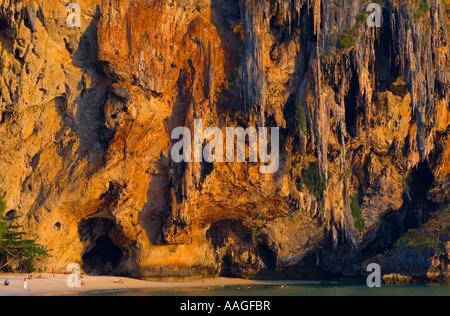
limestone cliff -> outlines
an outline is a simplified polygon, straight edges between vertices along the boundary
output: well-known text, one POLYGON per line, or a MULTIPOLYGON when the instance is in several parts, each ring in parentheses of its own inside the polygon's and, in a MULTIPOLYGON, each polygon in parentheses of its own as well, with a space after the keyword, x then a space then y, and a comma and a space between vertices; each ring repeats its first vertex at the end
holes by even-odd
POLYGON ((349 275, 360 272, 359 263, 389 248, 407 229, 419 227, 438 204, 450 203, 450 150, 449 3, 443 0, 382 2, 382 27, 370 28, 366 23, 368 1, 301 0, 80 0, 81 28, 67 25, 67 0, 0 0, 0 184, 12 214, 21 216, 18 222, 52 250, 52 255, 40 268, 64 271, 69 262, 80 262, 88 272, 98 271, 110 260, 116 273, 150 277, 232 274, 242 276, 283 274, 292 277, 323 276, 329 273, 349 275), (170 156, 173 129, 184 125, 193 131, 196 118, 202 119, 204 127, 267 126, 280 128, 280 166, 276 174, 261 174, 258 163, 175 163, 170 156), (310 176, 321 181, 321 190, 311 190, 310 176), (297 113, 303 113, 305 121, 300 125, 297 113), (361 208, 359 218, 352 204, 361 208))

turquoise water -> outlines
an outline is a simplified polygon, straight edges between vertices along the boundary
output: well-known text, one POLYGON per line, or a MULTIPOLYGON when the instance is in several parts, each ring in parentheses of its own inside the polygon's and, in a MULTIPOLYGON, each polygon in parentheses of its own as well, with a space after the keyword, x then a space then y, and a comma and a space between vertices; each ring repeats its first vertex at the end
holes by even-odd
POLYGON ((380 288, 369 288, 365 285, 361 284, 352 285, 338 284, 332 285, 290 285, 286 288, 279 285, 251 285, 249 289, 249 285, 218 286, 212 287, 208 290, 200 288, 182 288, 160 289, 141 289, 137 290, 101 291, 84 293, 79 295, 102 296, 225 296, 229 297, 238 296, 450 296, 450 285, 446 284, 425 284, 403 285, 385 285, 380 288))

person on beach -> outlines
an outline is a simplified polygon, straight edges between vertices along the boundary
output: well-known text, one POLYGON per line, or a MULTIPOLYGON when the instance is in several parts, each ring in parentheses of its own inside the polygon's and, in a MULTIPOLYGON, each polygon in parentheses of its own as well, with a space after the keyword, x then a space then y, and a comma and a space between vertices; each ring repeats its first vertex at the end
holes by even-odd
POLYGON ((7 279, 5 279, 4 284, 4 286, 8 286, 9 284, 9 280, 7 279))
POLYGON ((24 290, 27 290, 27 278, 24 278, 23 285, 24 290))

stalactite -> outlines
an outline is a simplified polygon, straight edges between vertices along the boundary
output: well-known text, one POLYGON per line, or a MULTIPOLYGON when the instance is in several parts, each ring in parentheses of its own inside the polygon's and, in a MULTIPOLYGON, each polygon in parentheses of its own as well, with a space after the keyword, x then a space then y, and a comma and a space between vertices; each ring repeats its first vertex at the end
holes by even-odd
MULTIPOLYGON (((240 6, 246 41, 246 46, 242 62, 239 69, 237 83, 240 88, 241 96, 244 102, 244 110, 257 115, 258 124, 265 125, 265 104, 266 92, 264 68, 262 57, 266 48, 264 46, 264 37, 266 32, 270 32, 271 2, 268 0, 256 0, 248 1, 240 0, 240 6)), ((291 33, 293 24, 299 24, 301 8, 305 4, 305 0, 276 0, 280 10, 279 14, 283 14, 283 21, 288 24, 288 29, 290 35, 291 33), (293 21, 296 15, 298 16, 297 22, 293 21)), ((317 24, 315 17, 315 25, 317 24)))

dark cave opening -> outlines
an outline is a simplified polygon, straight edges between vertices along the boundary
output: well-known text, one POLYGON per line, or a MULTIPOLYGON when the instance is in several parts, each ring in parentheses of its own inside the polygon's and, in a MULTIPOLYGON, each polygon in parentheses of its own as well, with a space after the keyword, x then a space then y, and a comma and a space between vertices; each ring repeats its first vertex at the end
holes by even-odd
POLYGON ((358 136, 358 101, 359 89, 360 89, 358 80, 356 75, 356 71, 353 70, 353 74, 351 81, 351 85, 349 90, 344 100, 345 106, 345 117, 346 127, 347 131, 352 138, 358 136))
POLYGON ((119 247, 116 246, 108 236, 102 236, 96 240, 96 244, 94 248, 85 254, 84 254, 82 258, 83 264, 83 269, 88 273, 97 273, 103 275, 107 275, 112 274, 119 264, 122 257, 122 252, 119 247))
POLYGON ((5 30, 7 29, 9 25, 7 19, 2 15, 0 15, 0 32, 5 30))
POLYGON ((394 43, 398 42, 392 30, 393 28, 391 15, 392 9, 389 4, 386 4, 386 8, 382 12, 383 16, 382 20, 384 21, 382 26, 379 31, 378 38, 374 43, 375 55, 373 67, 375 74, 375 80, 378 91, 382 92, 391 89, 391 85, 396 81, 400 74, 399 67, 401 55, 396 49, 394 43))
POLYGON ((275 271, 277 266, 277 257, 275 253, 265 244, 260 243, 257 247, 257 252, 259 256, 263 262, 266 267, 267 270, 271 271, 275 271))
POLYGON ((211 163, 204 161, 201 164, 201 168, 200 183, 203 183, 209 174, 210 175, 214 170, 214 163, 211 163))
POLYGON ((421 227, 429 218, 432 212, 436 210, 436 204, 427 198, 427 194, 435 180, 428 161, 423 161, 410 171, 405 181, 404 203, 400 209, 388 213, 381 219, 380 226, 375 237, 361 253, 361 258, 368 258, 384 252, 389 249, 392 249, 397 240, 402 236, 410 229, 416 229, 421 227))
POLYGON ((232 256, 231 254, 227 254, 222 258, 222 262, 219 276, 222 277, 233 277, 236 275, 232 273, 232 269, 233 263, 232 256))
POLYGON ((114 274, 115 269, 118 267, 121 261, 123 254, 122 250, 117 246, 114 243, 108 235, 115 226, 114 221, 102 218, 91 218, 80 223, 78 228, 80 239, 86 249, 82 257, 82 269, 88 274, 110 275, 114 274))
POLYGON ((411 170, 407 178, 407 182, 409 183, 410 193, 410 197, 412 201, 420 202, 421 201, 427 200, 427 194, 429 190, 435 179, 434 175, 431 170, 429 166, 428 161, 423 161, 418 164, 418 166, 411 170))
POLYGON ((406 180, 409 189, 409 193, 405 191, 404 204, 405 214, 403 224, 404 228, 403 233, 410 229, 421 227, 429 218, 430 214, 436 209, 435 203, 429 200, 427 194, 435 180, 435 176, 432 172, 428 161, 423 161, 418 164, 418 166, 411 170, 406 180))

